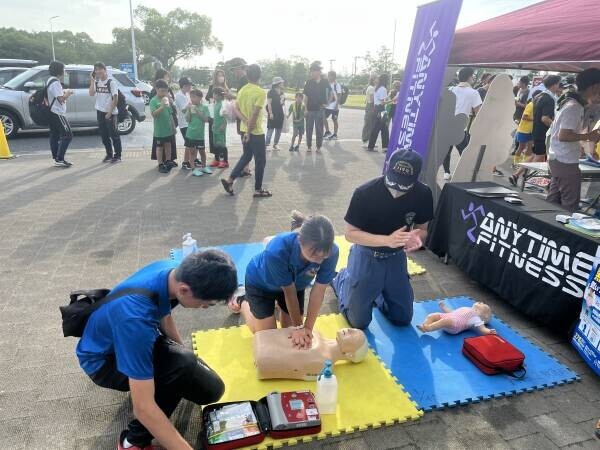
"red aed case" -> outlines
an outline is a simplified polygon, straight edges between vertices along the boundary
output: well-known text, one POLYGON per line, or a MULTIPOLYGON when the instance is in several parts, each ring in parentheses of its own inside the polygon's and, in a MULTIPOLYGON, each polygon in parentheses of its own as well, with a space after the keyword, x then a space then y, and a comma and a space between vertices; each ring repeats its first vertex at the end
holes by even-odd
POLYGON ((291 392, 274 392, 257 401, 228 402, 210 405, 205 407, 202 414, 203 428, 202 432, 205 448, 212 450, 224 450, 235 449, 260 443, 268 435, 275 439, 281 439, 285 438, 319 433, 321 429, 321 421, 314 395, 309 391, 293 391, 291 392))
POLYGON ((522 352, 499 335, 493 334, 474 337, 464 339, 462 353, 476 365, 484 374, 493 375, 503 373, 517 378, 521 378, 525 376, 525 369, 524 362, 525 356, 522 352), (516 376, 515 372, 523 372, 516 376))

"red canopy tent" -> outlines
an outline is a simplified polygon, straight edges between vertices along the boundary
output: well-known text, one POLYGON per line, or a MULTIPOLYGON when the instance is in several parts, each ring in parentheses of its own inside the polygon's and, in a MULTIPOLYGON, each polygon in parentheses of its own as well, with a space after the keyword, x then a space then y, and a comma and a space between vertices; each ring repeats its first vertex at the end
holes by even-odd
POLYGON ((547 0, 528 7, 457 30, 448 65, 463 66, 509 68, 554 71, 575 72, 590 67, 600 67, 600 0, 547 0))

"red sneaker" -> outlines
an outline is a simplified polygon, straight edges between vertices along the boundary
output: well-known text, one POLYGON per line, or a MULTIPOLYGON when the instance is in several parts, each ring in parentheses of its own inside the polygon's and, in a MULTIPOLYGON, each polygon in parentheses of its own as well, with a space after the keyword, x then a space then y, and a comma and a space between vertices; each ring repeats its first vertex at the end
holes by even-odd
POLYGON ((210 164, 210 167, 218 167, 220 166, 220 162, 216 159, 210 164))
POLYGON ((158 447, 153 445, 149 445, 144 447, 135 446, 129 447, 127 449, 123 446, 123 442, 127 434, 127 430, 123 430, 120 435, 118 442, 117 450, 157 450, 160 448, 158 447))
POLYGON ((218 165, 219 168, 228 168, 229 166, 228 162, 226 161, 221 161, 218 165))

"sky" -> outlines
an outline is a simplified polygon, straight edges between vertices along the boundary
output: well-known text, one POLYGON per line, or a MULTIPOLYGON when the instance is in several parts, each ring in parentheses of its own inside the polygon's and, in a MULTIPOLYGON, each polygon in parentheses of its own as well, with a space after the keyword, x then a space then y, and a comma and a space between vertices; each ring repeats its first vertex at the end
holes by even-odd
MULTIPOLYGON (((372 3, 347 0, 253 0, 208 1, 204 0, 132 0, 134 9, 139 4, 155 8, 164 13, 178 7, 212 17, 213 35, 224 43, 223 52, 209 51, 203 55, 178 64, 184 66, 213 66, 219 61, 241 56, 250 63, 263 59, 299 55, 311 60, 321 60, 326 69, 332 68, 340 72, 351 73, 355 56, 363 56, 368 51, 374 53, 383 45, 395 50, 395 60, 402 66, 407 56, 416 8, 428 0, 381 0, 372 3), (396 38, 394 47, 394 25, 396 21, 396 38), (365 7, 365 3, 376 8, 365 7)), ((54 30, 68 29, 73 32, 86 32, 97 42, 111 42, 113 27, 129 27, 129 0, 54 0, 50 3, 45 0, 20 0, 11 4, 10 23, 4 21, 2 25, 30 31, 49 31, 49 17, 59 15, 53 22, 54 30)), ((457 27, 459 28, 533 4, 540 0, 464 0, 457 27)), ((360 59, 356 61, 359 71, 364 63, 360 59)))

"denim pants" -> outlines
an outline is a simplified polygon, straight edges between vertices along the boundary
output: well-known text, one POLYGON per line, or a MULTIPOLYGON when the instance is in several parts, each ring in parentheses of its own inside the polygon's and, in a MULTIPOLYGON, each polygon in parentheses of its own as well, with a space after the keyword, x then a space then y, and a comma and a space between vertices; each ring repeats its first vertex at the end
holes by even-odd
POLYGON ((112 115, 110 119, 106 119, 106 113, 97 110, 97 120, 103 144, 105 148, 107 156, 121 158, 122 146, 120 137, 117 130, 117 115, 112 115), (113 153, 113 146, 114 148, 114 156, 113 153))
MULTIPOLYGON (((163 336, 159 336, 154 347, 154 367, 155 401, 166 416, 170 417, 182 398, 197 404, 204 405, 218 401, 224 393, 224 384, 219 376, 190 350, 183 346, 163 336)), ((113 354, 108 356, 106 361, 99 371, 90 376, 93 382, 102 387, 125 392, 130 390, 128 377, 117 370, 115 356, 113 354)), ((150 445, 153 437, 140 421, 135 419, 129 422, 126 439, 132 444, 142 448, 150 445)))
POLYGON ((71 130, 70 125, 66 116, 56 114, 51 111, 49 119, 49 141, 53 159, 57 161, 63 161, 68 147, 73 137, 73 134, 71 130))
POLYGON ((271 141, 271 138, 273 134, 273 132, 275 132, 274 141, 274 145, 278 145, 281 136, 282 130, 281 128, 269 128, 267 129, 266 138, 266 145, 269 146, 271 141))
POLYGON ((407 269, 407 261, 405 252, 399 249, 397 253, 387 257, 376 257, 371 249, 356 244, 351 247, 347 268, 341 270, 331 283, 338 297, 340 311, 346 318, 351 327, 362 329, 367 328, 372 319, 372 309, 375 305, 395 325, 409 325, 413 315, 413 303, 414 297, 407 269))
POLYGON ((262 189, 262 184, 266 162, 266 147, 264 134, 258 135, 250 135, 248 142, 243 143, 243 152, 242 156, 235 166, 231 174, 231 178, 235 179, 240 177, 244 168, 254 157, 255 163, 255 190, 258 191, 262 189))
POLYGON ((316 142, 316 147, 321 148, 323 140, 324 120, 324 111, 325 110, 321 109, 317 111, 308 111, 306 121, 306 143, 308 148, 312 148, 312 139, 313 129, 315 130, 316 142))

